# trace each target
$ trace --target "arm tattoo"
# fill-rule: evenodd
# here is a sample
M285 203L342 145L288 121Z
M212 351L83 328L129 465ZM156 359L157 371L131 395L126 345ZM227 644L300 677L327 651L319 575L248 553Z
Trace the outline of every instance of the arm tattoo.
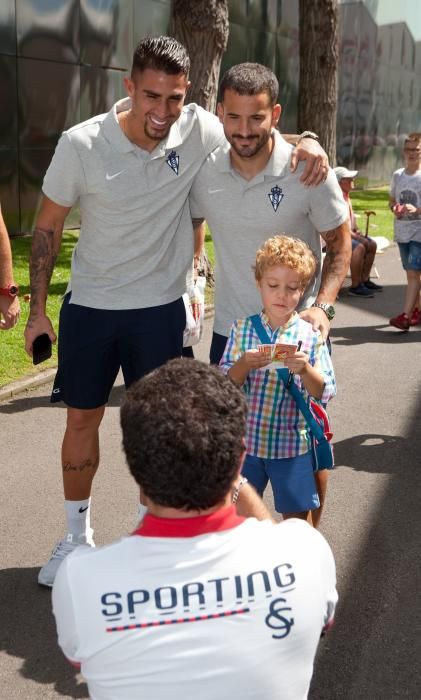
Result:
M198 227L199 226L203 223L205 219L203 218L192 218L192 224L194 228Z
M30 268L31 311L30 315L33 319L44 306L47 297L48 287L58 254L55 231L52 229L44 229L39 227L34 229L33 235L29 268Z
M326 243L326 253L323 265L321 283L318 298L331 302L334 302L344 280L350 263L351 255L351 239L348 224L343 224L333 230L325 232L322 235Z

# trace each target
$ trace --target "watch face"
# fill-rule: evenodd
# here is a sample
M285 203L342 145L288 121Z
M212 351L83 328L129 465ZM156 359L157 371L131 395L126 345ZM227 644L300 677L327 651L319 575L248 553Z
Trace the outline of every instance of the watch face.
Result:
M326 314L329 320L331 320L334 318L335 314L335 310L333 306L332 305L328 305L326 309Z
M9 290L9 295L12 296L16 296L18 292L18 287L14 285L10 285Z

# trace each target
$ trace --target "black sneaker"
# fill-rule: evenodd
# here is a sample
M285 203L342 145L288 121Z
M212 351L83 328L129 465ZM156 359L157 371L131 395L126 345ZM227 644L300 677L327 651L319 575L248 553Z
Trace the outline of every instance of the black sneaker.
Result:
M367 288L366 288L364 284L360 283L358 286L354 287L349 287L348 290L348 295L359 297L370 298L374 297L374 293Z
M383 290L383 286L377 284L372 281L372 280L369 279L363 283L366 288L375 292L379 292Z

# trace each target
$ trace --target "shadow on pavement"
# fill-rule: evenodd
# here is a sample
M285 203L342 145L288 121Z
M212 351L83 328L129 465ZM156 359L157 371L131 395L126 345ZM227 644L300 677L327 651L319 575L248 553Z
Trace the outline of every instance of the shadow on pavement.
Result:
M310 696L311 700L388 700L394 698L406 698L410 700L421 697L421 675L419 661L421 657L421 612L419 603L421 587L421 537L420 514L421 474L421 435L419 417L421 410L420 396L413 405L412 420L405 439L375 434L364 434L335 444L337 463L359 471L388 474L378 495L377 506L372 510L371 519L354 561L350 562L346 579L341 584L341 593L334 629L325 637L320 646ZM338 529L338 539L331 543L337 548L341 547L341 538L351 536L346 534L347 513L343 512L343 524ZM361 492L362 504L368 494ZM368 485L375 482L370 479L363 482Z
M405 296L406 284L387 284L380 279L374 281L383 285L383 291L374 293L373 298L360 298L348 295L348 290L351 285L351 280L347 279L340 291L338 297L341 303L363 313L368 312L374 312L384 317L388 323L389 318L396 315L402 311Z
M334 444L335 463L337 467L342 466L349 467L357 471L362 471L372 473L383 473L387 472L396 474L398 468L404 472L404 465L401 464L402 456L408 449L408 440L399 436L394 436L378 434L361 434L339 442Z
M403 332L393 328L388 324L378 324L374 326L355 326L331 328L330 332L330 336L335 345L352 346L361 344L376 343L393 344L421 342L421 326L412 327L409 332Z
M37 408L49 408L53 409L60 408L64 409L67 407L62 401L51 405L49 396L35 396L28 393L11 398L8 402L0 403L0 414L12 414L24 412ZM120 407L125 391L124 387L119 385L113 388L107 405L110 407Z
M87 686L84 682L79 682L77 670L67 661L58 647L55 624L51 608L51 592L37 585L38 568L13 568L0 571L0 590L2 591L0 607L1 622L0 637L0 649L12 656L22 659L23 664L19 674L40 684L54 684L55 691L61 695L77 699L89 697Z

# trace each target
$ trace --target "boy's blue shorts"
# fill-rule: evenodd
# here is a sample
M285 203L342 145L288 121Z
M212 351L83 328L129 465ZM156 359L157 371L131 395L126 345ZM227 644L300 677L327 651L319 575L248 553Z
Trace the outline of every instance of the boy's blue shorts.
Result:
M106 404L120 368L123 374L126 387L147 373L171 359L182 355L183 333L186 321L184 304L182 298L164 305L140 309L126 310L102 310L70 303L71 292L65 296L60 315L58 342L58 368L50 402L64 401L71 408L93 409Z
M275 508L278 513L296 513L315 509L321 506L314 477L312 452L306 454L291 458L283 459L266 459L247 454L242 469L242 473L254 487L261 496L269 480L273 491Z
M406 243L398 243L402 265L404 270L408 270L421 271L421 243L417 241L410 241Z

